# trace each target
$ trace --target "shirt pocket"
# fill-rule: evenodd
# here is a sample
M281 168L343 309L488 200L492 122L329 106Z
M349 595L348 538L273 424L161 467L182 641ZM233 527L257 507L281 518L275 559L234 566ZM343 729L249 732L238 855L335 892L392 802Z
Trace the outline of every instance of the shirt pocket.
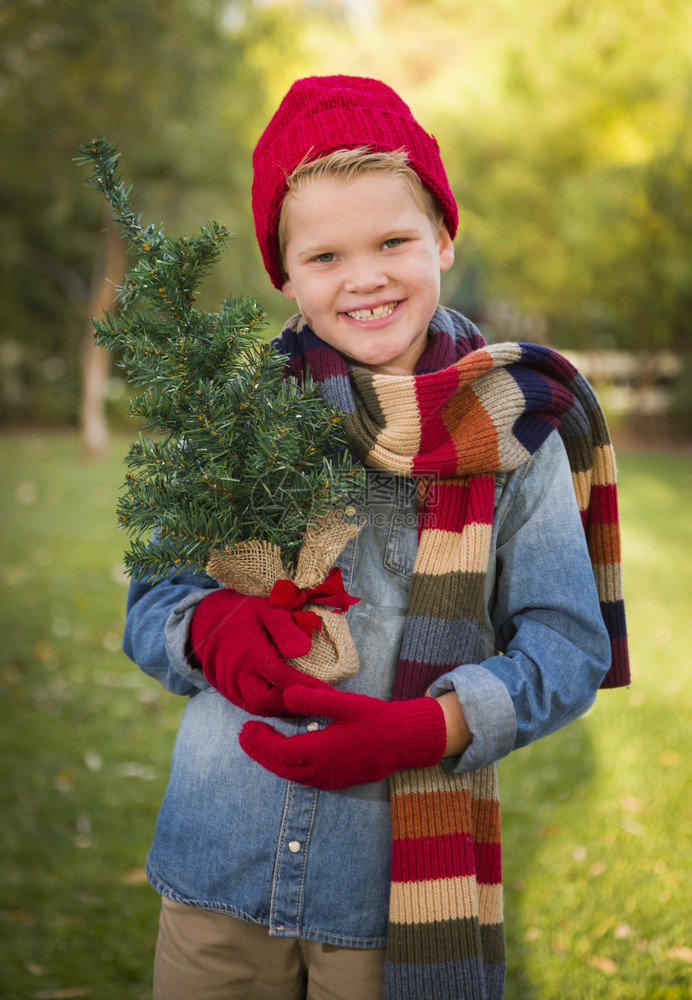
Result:
M418 506L415 493L415 484L413 480L401 477L401 483L392 506L391 515L384 550L384 565L387 570L399 576L410 578L413 571L418 549Z
M352 513L361 527L357 536L349 542L337 561L348 592L360 598L359 610L362 614L364 607L398 609L407 607L410 581L417 553L417 509L415 496L411 497L410 481L403 477L387 476L389 492L382 496L384 475L380 474L377 479L378 494L364 497L361 503L353 505ZM402 479L401 490L392 481ZM350 608L349 617L355 611Z
M387 570L400 576L410 578L413 570L418 548L418 506L416 497L414 480L401 477L401 486L397 492L392 506L391 517L384 550L384 565ZM496 476L494 495L494 509L498 506L507 482L508 474L501 472Z
M509 473L505 471L497 473L495 480L494 497L494 510L496 510L498 506L508 479Z

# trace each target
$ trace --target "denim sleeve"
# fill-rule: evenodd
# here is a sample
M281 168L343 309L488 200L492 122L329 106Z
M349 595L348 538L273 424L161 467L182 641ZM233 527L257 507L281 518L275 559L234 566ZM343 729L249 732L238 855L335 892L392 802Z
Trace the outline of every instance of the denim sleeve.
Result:
M464 664L437 680L430 690L435 696L452 689L457 693L474 741L461 756L444 761L449 770L463 772L482 767L576 719L590 707L610 663L610 642L603 622L586 541L573 490L569 464L559 434L553 433L530 461L509 476L497 506L493 528L494 558L488 577L488 613L497 652L479 664Z
M138 665L143 672L153 677L174 694L188 695L211 688L202 671L189 660L187 648L190 620L198 603L213 589L219 586L213 579L203 574L184 571L154 585L135 580L129 586L123 645L124 653Z

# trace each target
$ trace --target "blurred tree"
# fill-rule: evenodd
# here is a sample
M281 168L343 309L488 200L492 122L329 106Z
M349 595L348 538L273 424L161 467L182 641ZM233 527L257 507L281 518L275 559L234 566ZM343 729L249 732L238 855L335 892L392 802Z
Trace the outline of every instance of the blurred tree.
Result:
M89 290L93 274L104 280L92 263L102 222L100 201L83 187L84 178L71 162L80 143L105 134L127 151L141 189L147 193L147 202L181 228L190 215L220 214L243 242L228 254L233 286L246 284L254 266L248 250L248 213L239 207L248 196L250 177L248 133L263 94L262 80L244 63L244 39L228 34L221 22L230 5L219 0L120 0L86 5L77 0L37 0L5 4L0 11L0 120L3 136L0 181L0 339L0 357L6 389L0 418L18 420L30 418L75 419L78 407L80 342L88 300L107 299L98 288Z
M418 117L437 135L461 210L462 228L457 243L458 264L445 281L446 300L490 323L499 338L549 339L565 346L680 347L686 341L692 278L689 241L692 152L688 124L692 98L692 7L684 0L607 0L595 6L567 0L537 0L528 7L510 0L369 0L341 22L335 35L326 18L310 20L302 37L311 72L349 72L382 77L401 93ZM285 14L300 7L296 0L275 0Z
M137 189L173 232L197 227L202 216L217 218L238 235L227 256L228 276L216 275L205 295L217 302L230 288L256 296L276 323L291 309L266 280L255 244L250 209L251 151L261 129L294 78L315 73L376 75L393 85L438 138L462 214L456 266L444 283L445 299L485 323L496 338L548 339L561 346L683 347L690 338L687 329L692 283L690 178L692 147L688 125L692 103L692 7L684 0L608 0L589 6L570 0L536 0L529 8L512 0L159 0L115 0L86 6L77 0L11 0L0 8L0 227L0 372L4 381L0 418L76 417L79 345L90 289L95 233L101 226L98 206L70 161L78 144L104 134L126 154Z
M96 455L103 453L108 442L108 427L105 404L108 380L111 364L110 354L97 345L94 335L94 324L108 310L117 311L116 299L118 286L122 284L126 268L127 250L120 233L111 226L111 218L108 213L104 211L104 226L106 230L100 248L94 256L94 271L87 306L87 317L82 346L82 372L80 422L84 444L89 454Z
M690 25L690 7L671 0L642 6L625 0L589 8L558 0L535 7L529 45L516 43L505 51L505 81L489 125L493 144L487 150L464 129L467 148L473 149L473 170L466 186L476 215L483 222L477 239L491 278L489 293L513 300L521 317L538 307L545 322L535 332L566 346L625 347L638 350L683 346L692 286L692 268L684 248L683 230L690 225L689 179L692 168L692 145L684 143L692 85L692 61L687 43ZM682 209L687 188L687 210Z

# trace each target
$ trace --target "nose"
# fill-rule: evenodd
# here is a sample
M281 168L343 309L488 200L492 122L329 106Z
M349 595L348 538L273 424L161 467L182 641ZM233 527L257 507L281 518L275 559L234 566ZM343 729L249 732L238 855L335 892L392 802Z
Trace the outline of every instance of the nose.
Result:
M371 293L381 289L389 282L380 260L367 258L358 260L353 262L344 281L344 290L353 293Z

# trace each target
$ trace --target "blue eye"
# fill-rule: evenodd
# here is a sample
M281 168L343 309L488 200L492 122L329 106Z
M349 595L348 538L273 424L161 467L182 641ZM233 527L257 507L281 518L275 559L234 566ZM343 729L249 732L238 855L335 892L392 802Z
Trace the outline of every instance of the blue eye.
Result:
M405 238L393 238L386 240L383 244L383 249L391 249L396 247L406 242Z
M335 259L335 254L330 252L326 252L315 256L314 260L319 263L329 263Z

